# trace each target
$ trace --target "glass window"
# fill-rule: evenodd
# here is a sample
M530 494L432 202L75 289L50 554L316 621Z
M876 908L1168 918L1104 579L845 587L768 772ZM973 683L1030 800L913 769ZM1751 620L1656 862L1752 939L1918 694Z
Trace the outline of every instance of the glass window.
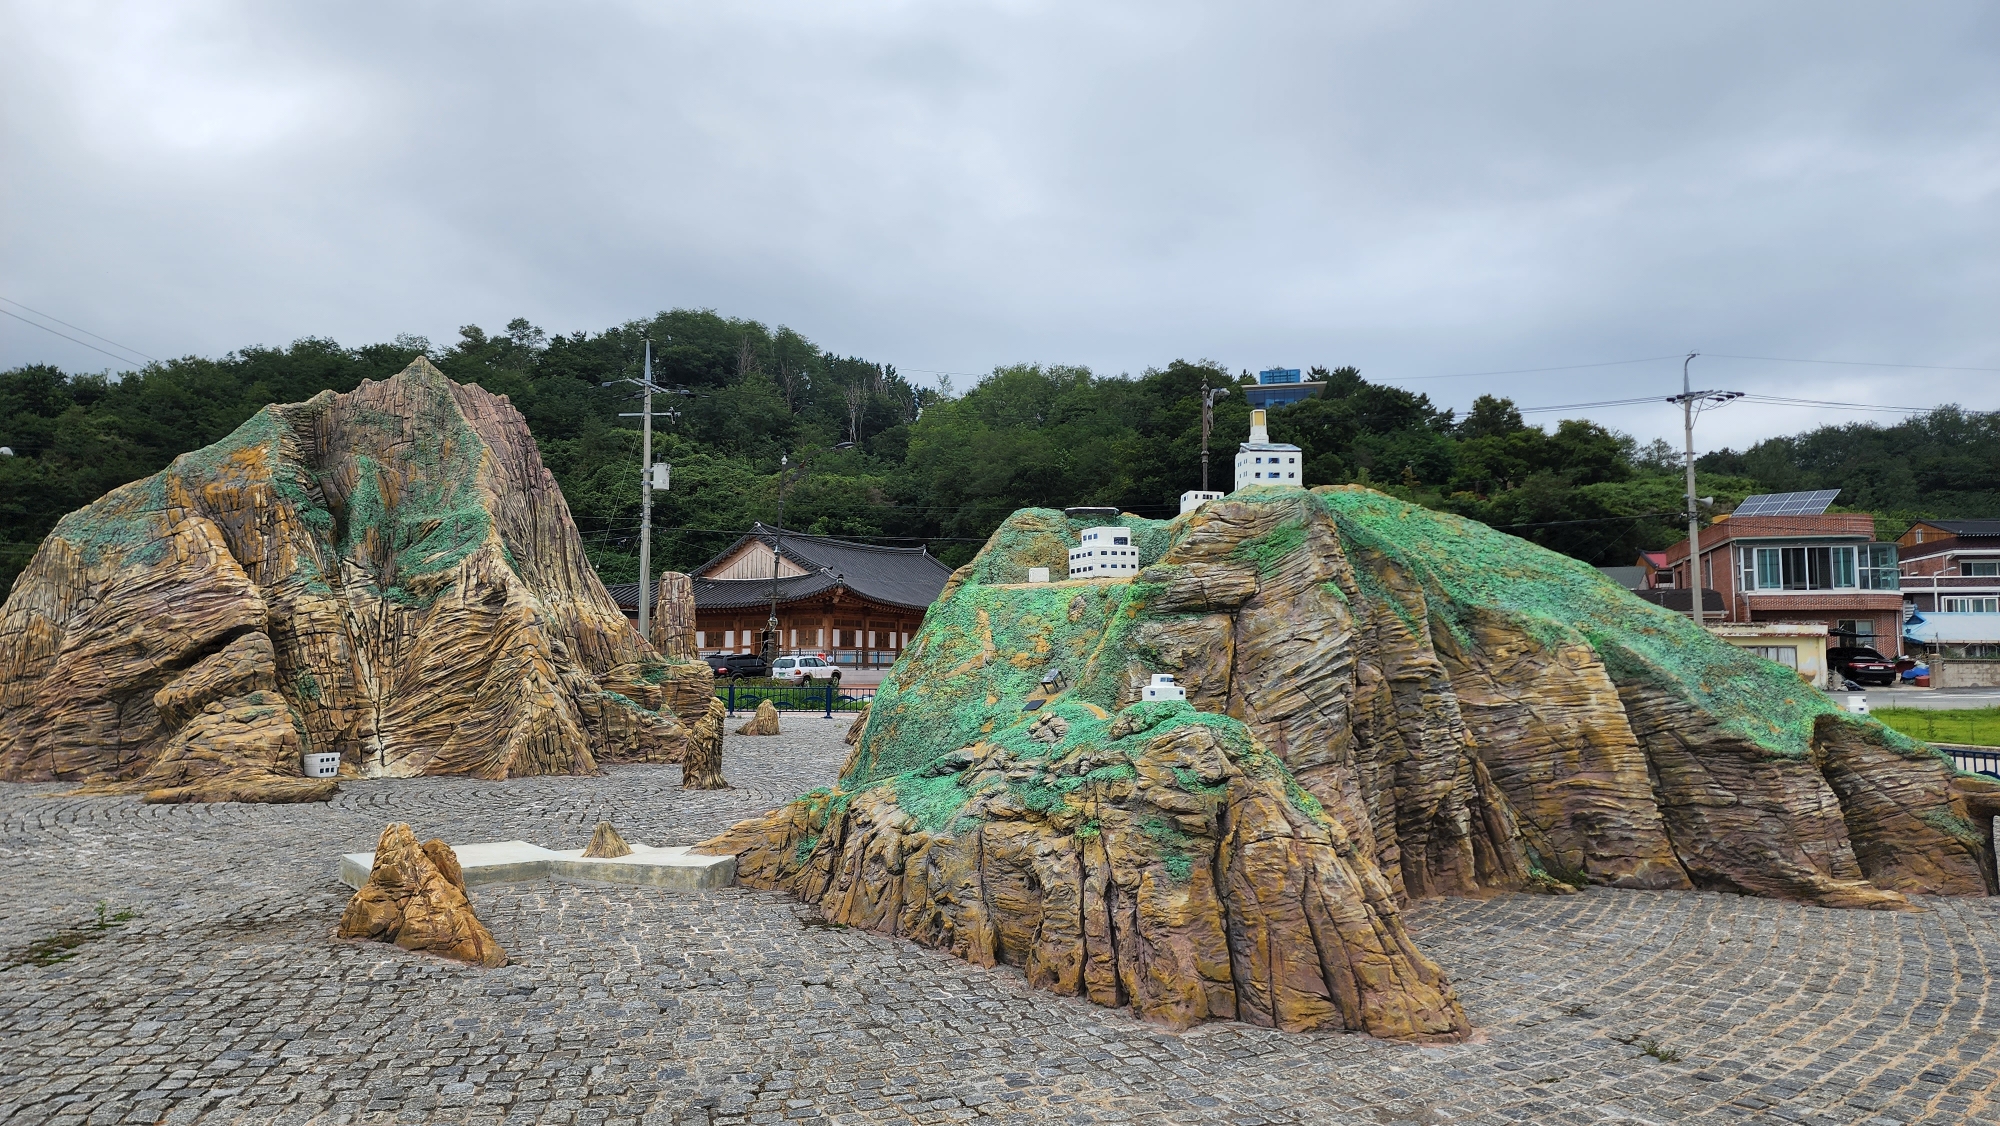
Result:
M2000 560L1966 560L1961 562L1961 574L1968 576L1991 577L2000 577Z
M1949 613L2000 613L2000 597L1948 597L1941 600L1943 611Z
M1831 585L1836 588L1854 588L1856 584L1856 551L1854 547L1843 546L1830 549L1832 567L1831 576Z
M1793 646L1754 646L1745 648L1759 656L1795 670L1797 669L1797 648Z
M1897 545L1893 543L1876 543L1863 548L1860 585L1862 589L1899 590L1899 566Z
M1772 548L1760 548L1756 550L1757 588L1764 590L1782 589L1784 585L1782 575L1781 559L1779 550Z
M1123 536L1117 536L1113 538L1113 543L1117 545L1125 545L1129 543L1129 537Z

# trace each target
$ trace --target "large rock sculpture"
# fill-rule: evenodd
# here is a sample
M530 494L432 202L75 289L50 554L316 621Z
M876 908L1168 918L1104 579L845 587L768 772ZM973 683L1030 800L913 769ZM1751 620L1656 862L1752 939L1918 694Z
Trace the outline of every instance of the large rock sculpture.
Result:
M459 774L495 779L528 774L591 773L604 761L681 762L687 786L719 787L722 706L712 698L712 676L681 639L662 637L677 660L662 659L625 619L588 564L569 513L520 416L502 396L451 382L422 358L392 379L261 411L227 438L64 518L41 546L0 611L0 777L144 789L150 800L313 800L330 794L334 782L301 777L300 752L339 752L345 775Z
M1478 525L1359 488L1267 489L1244 490L1167 524L1125 517L1143 568L1133 581L1026 582L1031 566L1061 571L1081 524L1045 509L1017 512L950 584L878 694L838 783L705 843L704 851L737 854L739 881L798 893L834 920L944 948L975 963L1021 965L1032 984L1179 1024L1221 1016L1288 1029L1348 1028L1407 1039L1453 1039L1468 1029L1444 975L1407 938L1398 910L1414 898L1558 885L1721 889L1836 906L1901 907L1907 893L1986 894L1993 842L1968 819L2000 799L1926 746L1840 710L1797 677L1627 593L1589 567ZM1174 672L1188 700L1142 700L1150 675Z

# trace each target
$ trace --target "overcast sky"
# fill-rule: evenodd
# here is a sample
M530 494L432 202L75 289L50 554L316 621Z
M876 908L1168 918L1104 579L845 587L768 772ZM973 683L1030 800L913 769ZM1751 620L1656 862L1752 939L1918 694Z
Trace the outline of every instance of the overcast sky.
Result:
M325 335L352 345L526 317L553 332L600 329L665 308L687 305L794 327L828 349L894 363L919 379L1025 361L1080 363L1109 374L1203 356L1240 368L1349 364L1458 408L1491 391L1530 407L1677 392L1680 360L1462 379L1429 377L1702 353L2000 369L2000 4L1968 3L1020 3L199 3L0 0L0 296L159 358ZM1701 358L1696 385L1864 403L2000 408L2000 374ZM1737 404L1704 418L1697 444L1707 449L1833 420L1887 416ZM111 358L0 316L0 363L117 370ZM1660 405L1576 411L1645 438L1680 434L1677 411Z

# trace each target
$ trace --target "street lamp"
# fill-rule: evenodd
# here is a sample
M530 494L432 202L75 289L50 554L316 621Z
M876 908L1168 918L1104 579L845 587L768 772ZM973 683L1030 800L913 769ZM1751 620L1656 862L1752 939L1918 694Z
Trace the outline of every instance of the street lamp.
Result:
M1201 399L1201 488L1203 492L1209 492L1209 442L1213 420L1212 410L1215 402L1230 393L1230 388L1226 386L1210 389L1204 376Z
M773 663L778 655L779 622L777 612L779 571L782 548L783 520L785 489L789 473L789 453L781 453L781 465L778 483L778 507L777 522L772 545L773 557L767 626L761 646L766 665ZM813 452L802 455L801 476L806 473ZM845 441L829 448L833 450L851 449L854 445L852 441Z

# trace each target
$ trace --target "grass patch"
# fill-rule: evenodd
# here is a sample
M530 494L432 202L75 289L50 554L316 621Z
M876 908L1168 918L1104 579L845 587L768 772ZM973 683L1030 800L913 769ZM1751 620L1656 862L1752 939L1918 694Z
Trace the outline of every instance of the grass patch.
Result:
M47 966L66 961L76 956L84 945L123 925L138 915L137 911L129 908L109 913L106 904L100 902L96 907L96 918L79 926L62 930L29 943L6 954L0 966L0 972L24 965Z
M1911 737L1934 743L1939 742L1989 747L2000 747L2000 708L1965 709L1944 711L1906 708L1881 708L1871 710L1871 716L1893 729Z

